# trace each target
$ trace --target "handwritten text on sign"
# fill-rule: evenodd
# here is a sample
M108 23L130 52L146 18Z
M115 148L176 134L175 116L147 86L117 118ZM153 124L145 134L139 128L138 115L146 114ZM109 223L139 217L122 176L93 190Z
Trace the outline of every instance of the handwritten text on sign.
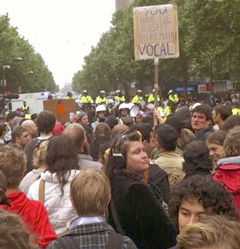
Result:
M135 59L138 60L143 59L166 58L175 58L179 57L178 25L177 10L177 6L174 4L166 4L168 5L163 5L142 7L138 7L133 9L134 17L134 32L135 54Z

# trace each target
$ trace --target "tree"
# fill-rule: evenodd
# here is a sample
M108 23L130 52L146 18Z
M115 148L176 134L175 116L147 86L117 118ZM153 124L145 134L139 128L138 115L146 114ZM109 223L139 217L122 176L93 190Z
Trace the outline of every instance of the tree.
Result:
M1 74L3 77L3 65L10 65L10 69L5 71L5 77L7 81L7 86L1 90L8 90L12 92L17 92L21 88L23 92L32 92L48 90L49 91L56 91L58 88L54 81L52 74L49 70L40 54L37 54L34 49L24 37L20 37L18 33L16 28L10 26L10 19L7 14L3 16L0 16L0 52Z

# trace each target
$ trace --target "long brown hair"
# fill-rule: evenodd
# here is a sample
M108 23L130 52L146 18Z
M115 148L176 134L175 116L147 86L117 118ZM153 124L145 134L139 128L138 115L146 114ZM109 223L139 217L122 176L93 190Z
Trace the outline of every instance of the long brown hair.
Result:
M59 181L62 193L63 193L63 188L67 181L70 175L71 170L74 169L79 169L78 162L78 154L76 146L73 143L70 138L65 135L61 135L59 136L55 136L50 139L47 150L46 161L47 167L51 174L52 173L56 173L58 180Z

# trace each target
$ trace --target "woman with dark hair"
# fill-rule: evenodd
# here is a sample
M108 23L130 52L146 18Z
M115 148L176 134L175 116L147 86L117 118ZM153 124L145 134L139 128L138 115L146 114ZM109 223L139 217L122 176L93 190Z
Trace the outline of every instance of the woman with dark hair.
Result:
M222 158L224 154L224 146L223 148L224 141L227 135L227 131L221 130L217 131L212 133L207 137L206 144L209 150L209 154L213 163L215 169L217 168L217 164L218 160Z
M183 165L183 169L187 175L184 177L188 177L192 175L198 174L203 175L211 175L212 167L213 169L211 160L209 156L209 152L205 142L201 141L191 141L185 148L183 154L184 160Z
M51 223L54 228L56 233L59 235L65 232L67 223L69 221L78 216L77 215L71 203L69 195L70 193L70 184L73 179L79 172L77 151L76 146L72 143L71 139L63 135L62 135L51 138L48 144L46 159L47 170L41 174L41 178L32 184L29 189L28 196L30 199L39 200L43 202L49 214L49 218Z
M227 216L230 219L235 220L239 219L237 213L233 203L233 198L231 194L227 192L223 185L220 184L207 177L199 175L194 175L183 180L177 185L173 189L171 193L170 202L170 214L174 224L176 228L180 231L187 225L196 222L200 214L205 213L210 214L208 215L214 214Z
M98 160L99 148L100 145L107 142L110 142L111 138L111 129L108 124L102 122L97 125L95 130L94 133L94 139L90 147L90 154L95 161L97 161Z
M132 133L121 133L115 138L112 144L106 170L111 183L112 195L110 218L110 222L118 231L128 236L130 236L138 248L161 249L169 248L175 244L175 232L172 225L170 223L166 214L163 209L162 205L148 186L148 185L143 182L143 175L149 168L149 162L147 154L145 151L140 132L134 132Z

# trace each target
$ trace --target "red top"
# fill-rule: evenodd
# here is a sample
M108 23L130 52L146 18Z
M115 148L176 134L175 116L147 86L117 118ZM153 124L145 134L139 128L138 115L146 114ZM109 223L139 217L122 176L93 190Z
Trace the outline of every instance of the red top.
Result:
M234 203L239 215L239 221L240 219L240 165L237 165L230 164L226 165L223 165L219 166L213 178L216 181L224 184L224 185L231 194L233 194L234 198Z
M11 194L7 195L11 203L11 207L6 205L0 205L4 209L10 212L14 213L19 214L29 229L31 233L37 234L38 243L41 248L45 248L49 243L57 238L57 236L49 220L47 211L43 204L39 201L31 200L21 191L18 191Z

